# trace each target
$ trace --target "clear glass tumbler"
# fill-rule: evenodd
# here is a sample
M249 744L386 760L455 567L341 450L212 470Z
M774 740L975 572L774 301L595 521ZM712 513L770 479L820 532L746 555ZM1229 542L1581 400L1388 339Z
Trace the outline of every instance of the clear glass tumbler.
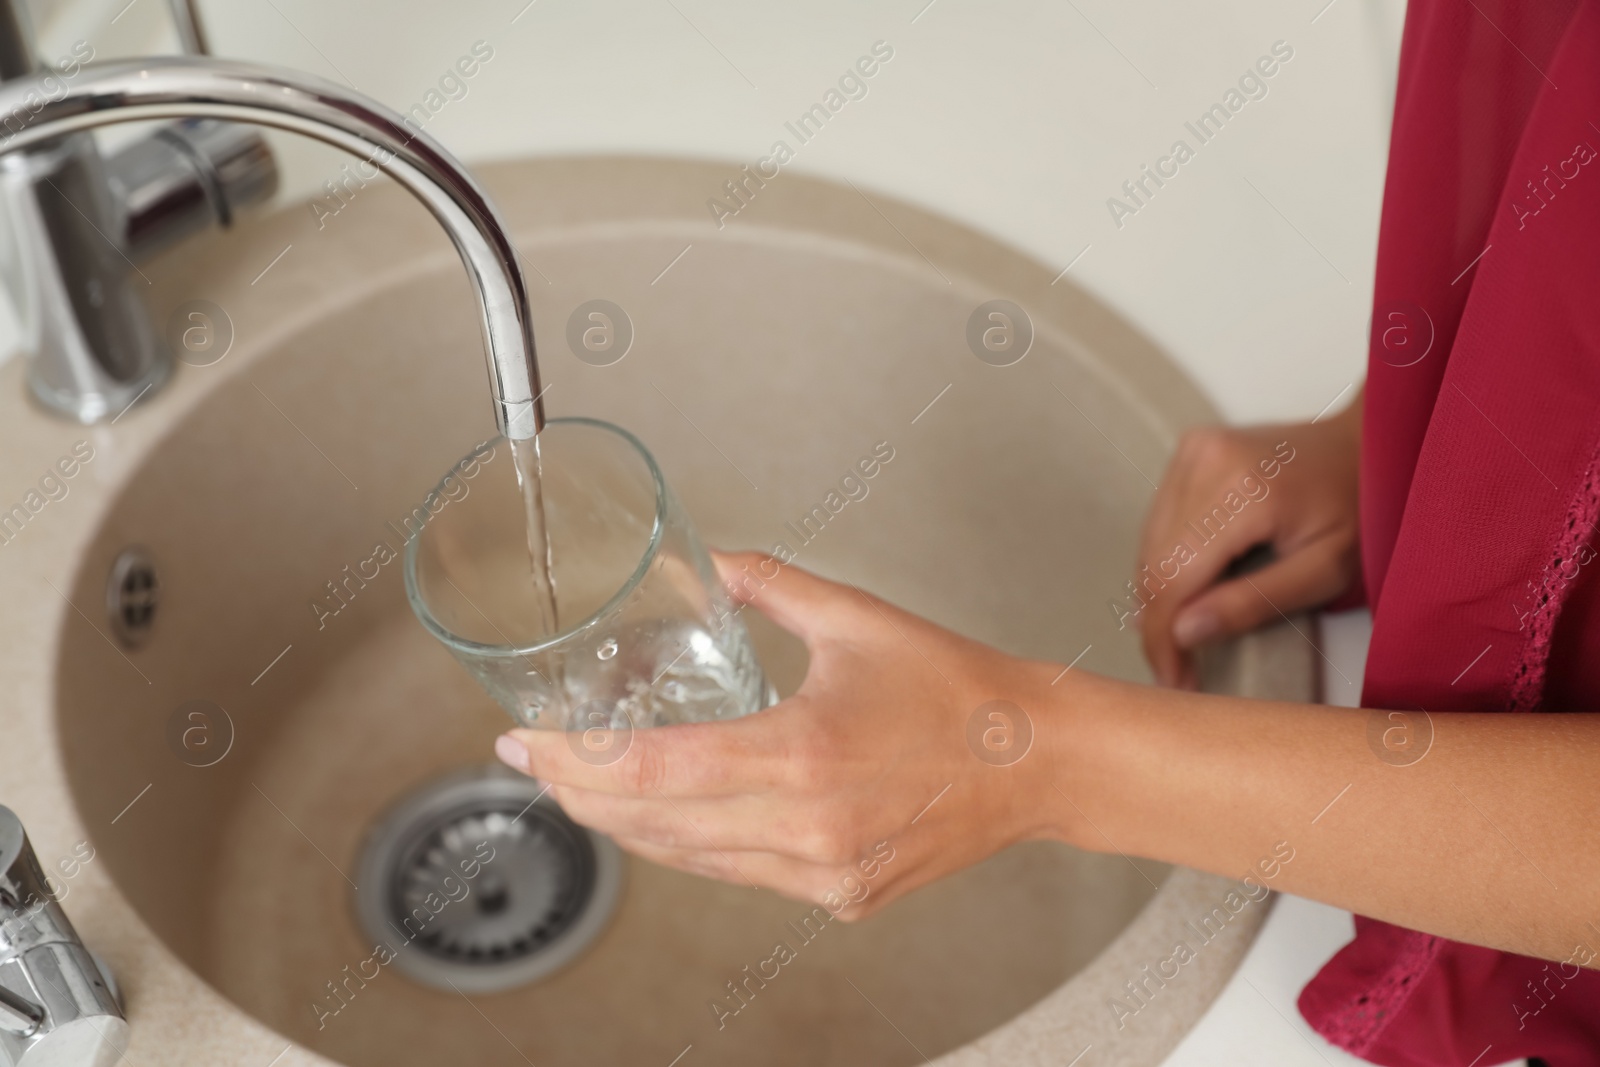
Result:
M626 430L593 419L552 419L539 436L558 625L553 635L543 624L530 568L525 512L509 445L503 438L481 445L453 467L406 524L405 578L408 597L417 616L521 726L570 730L618 729L735 718L763 708L772 698L745 627L685 513L644 445Z

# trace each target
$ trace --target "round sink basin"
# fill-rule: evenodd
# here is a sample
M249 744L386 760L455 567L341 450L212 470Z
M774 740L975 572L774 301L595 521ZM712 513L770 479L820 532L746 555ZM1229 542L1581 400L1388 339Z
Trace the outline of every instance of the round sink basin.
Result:
M298 208L156 269L158 313L206 299L228 316L233 349L130 418L170 420L125 473L67 593L76 606L102 605L117 558L137 547L147 564L127 645L105 640L106 620L69 614L60 637L55 699L66 771L81 818L122 895L173 954L235 1005L311 1053L353 1067L624 1063L898 1065L1046 1048L1061 1063L1091 1042L1124 1043L1125 1063L1154 1063L1207 1004L1265 910L1245 914L1185 981L1121 1029L1105 1002L1173 943L1162 937L1224 896L1227 880L1049 843L1022 844L858 923L819 922L806 904L625 859L612 919L577 958L532 984L497 992L429 987L382 963L356 915L356 880L369 829L419 785L484 764L506 717L408 613L398 555L425 491L492 428L473 306L455 254L418 207L393 189L373 188L319 231ZM575 160L495 166L485 173L527 260L551 414L589 414L630 428L653 450L706 540L722 547L793 548L797 564L859 584L960 631L1016 652L1130 678L1145 678L1135 638L1115 625L1141 512L1179 427L1211 414L1197 393L1146 342L1064 279L974 234L887 199L785 174L721 230L703 207L732 171L718 165L629 160ZM1311 676L1308 650L1268 633L1212 665L1216 685L1302 697ZM757 650L779 692L792 692L805 672L804 648L756 619ZM582 307L597 299L621 308L631 340L620 359L582 347ZM1019 362L977 343L995 298L1022 306L1031 340ZM748 979L782 941L797 957L773 979ZM864 456L882 460L864 495L840 486ZM141 988L127 982L136 1036Z

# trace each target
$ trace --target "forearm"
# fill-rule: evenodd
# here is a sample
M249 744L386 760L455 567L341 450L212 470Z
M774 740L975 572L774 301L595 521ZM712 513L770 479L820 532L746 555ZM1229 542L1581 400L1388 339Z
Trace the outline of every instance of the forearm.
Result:
M1600 777L1600 716L1588 714L1489 715L1433 714L1433 743L1423 758L1405 767L1385 763L1368 743L1368 711L1264 702L1135 686L1076 672L1059 685L1045 743L1055 785L1047 796L1061 837L1081 847L1143 856L1239 877L1256 870L1281 841L1294 850L1291 862L1277 865L1269 885L1411 928L1545 958L1568 959L1579 942L1600 948Z

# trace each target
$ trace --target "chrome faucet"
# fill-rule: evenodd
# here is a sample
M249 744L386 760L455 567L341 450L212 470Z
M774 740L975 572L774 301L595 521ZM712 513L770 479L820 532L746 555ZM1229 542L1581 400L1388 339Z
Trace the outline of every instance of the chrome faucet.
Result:
M129 1029L116 995L96 960L85 948L52 892L19 819L7 808L0 806L0 1066L9 1067L106 1067L120 1061L128 1043Z
M308 75L248 64L197 57L165 57L86 65L76 77L45 92L45 75L11 79L0 85L0 156L31 150L42 155L93 128L122 122L168 119L210 119L250 123L300 133L366 158L421 200L449 234L463 261L479 302L497 428L512 440L533 438L545 423L525 281L506 229L484 191L459 162L427 134L407 128L400 115L362 95ZM121 365L99 365L116 383L119 393L92 404L55 401L40 389L53 387L42 376L57 369L47 366L31 377L36 395L88 422L117 412L114 402L139 386L139 374L160 376L161 370L141 366L138 352ZM81 367L67 362L60 377L76 387ZM93 323L104 301L79 318ZM86 215L85 204L71 203Z
M2 266L23 327L23 346L29 353L29 389L44 406L86 423L114 417L133 402L152 393L171 374L173 355L153 328L140 291L145 285L136 263L215 223L226 228L241 208L270 198L277 186L277 168L259 130L237 124L191 119L164 126L104 158L89 133L66 134L0 160L0 203L10 223L11 246ZM81 50L51 69L41 63L21 0L0 0L0 80L34 77L40 96L21 112L8 111L0 121L0 134L14 130L81 70ZM185 0L171 0L180 37L189 50L205 49L199 25Z

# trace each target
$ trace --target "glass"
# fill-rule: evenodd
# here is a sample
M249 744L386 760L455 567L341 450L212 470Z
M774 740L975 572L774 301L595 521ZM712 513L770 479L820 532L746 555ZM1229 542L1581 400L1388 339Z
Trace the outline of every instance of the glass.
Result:
M456 464L406 523L405 577L408 597L416 615L520 725L564 730L617 729L736 718L771 704L773 695L755 657L749 636L693 527L646 447L617 426L587 418L552 419L539 436L558 625L555 635L544 626L530 568L524 507L508 442L503 437L479 446Z

